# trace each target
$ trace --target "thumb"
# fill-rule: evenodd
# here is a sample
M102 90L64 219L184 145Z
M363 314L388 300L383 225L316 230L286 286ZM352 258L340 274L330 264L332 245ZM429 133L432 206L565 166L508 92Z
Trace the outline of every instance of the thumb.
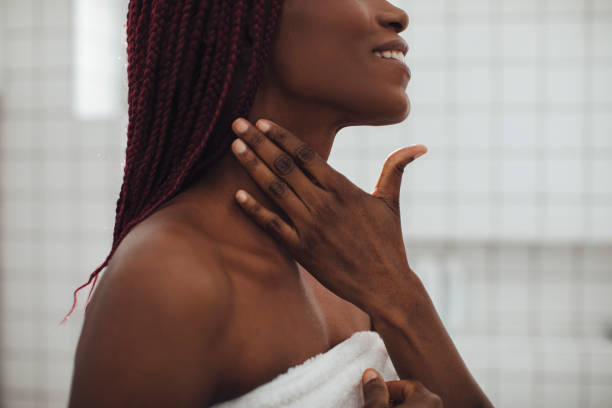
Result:
M399 201L401 182L405 166L414 160L427 152L427 146L420 144L398 149L389 154L384 163L383 168L372 195L383 199L393 208L399 211Z
M369 368L362 374L362 381L364 400L364 408L383 407L388 407L389 397L389 393L385 382L381 375L374 368Z
M377 370L372 368L368 368L370 369L365 370L363 375L362 377L362 381L363 385L364 385L375 379L380 377L380 376Z

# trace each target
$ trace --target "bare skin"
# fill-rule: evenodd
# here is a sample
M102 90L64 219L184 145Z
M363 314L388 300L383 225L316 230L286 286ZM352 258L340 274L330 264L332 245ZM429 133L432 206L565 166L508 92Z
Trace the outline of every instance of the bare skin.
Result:
M374 369L367 369L362 377L362 385L364 396L364 408L441 408L443 405L441 399L436 395L430 391L419 381L407 380L394 380L385 382L379 372ZM372 372L375 377L368 377Z
M282 244L255 223L235 201L235 191L245 189L263 206L282 215L284 211L256 183L230 150L196 183L139 224L125 237L104 273L91 300L76 355L70 407L143 406L206 406L242 395L311 356L326 351L357 331L370 330L373 322L362 301L349 301L328 289L303 268ZM247 119L252 123L264 117L289 129L326 161L338 131L346 126L395 124L407 118L411 106L405 91L409 77L401 67L373 56L372 48L396 38L409 22L406 13L385 0L286 0L272 59ZM238 92L241 83L237 80L230 97Z
M408 264L402 236L399 199L402 176L406 165L424 153L424 146L418 145L398 149L387 157L374 191L369 195L333 168L308 145L291 132L268 120L259 120L255 127L242 117L234 122L234 129L240 136L232 144L233 151L254 179L286 213L284 217L264 207L244 190L237 191L236 198L255 222L286 247L292 256L308 269L309 273L331 291L370 314L373 328L381 335L398 375L404 379L417 379L442 398L447 407L491 407L490 402L472 376L443 325L420 279Z

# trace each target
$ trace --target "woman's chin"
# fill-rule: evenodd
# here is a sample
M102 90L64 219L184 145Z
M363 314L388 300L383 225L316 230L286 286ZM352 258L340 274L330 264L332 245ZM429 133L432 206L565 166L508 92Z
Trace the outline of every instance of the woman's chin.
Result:
M405 94L401 98L397 99L392 103L389 103L389 99L377 106L380 108L380 109L376 125L390 125L403 122L409 115L411 110L411 105L409 97Z
M401 95L397 94L391 97L385 97L384 99L370 98L366 98L362 99L368 103L362 103L358 108L354 108L352 112L353 119L347 123L342 127L355 126L380 126L397 124L402 122L409 116L411 109L411 103L408 96L404 91ZM381 96L378 93L376 97Z

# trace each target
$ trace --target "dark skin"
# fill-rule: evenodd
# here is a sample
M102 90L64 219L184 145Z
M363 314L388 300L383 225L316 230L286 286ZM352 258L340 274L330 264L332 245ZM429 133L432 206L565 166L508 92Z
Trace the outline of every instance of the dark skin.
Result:
M405 91L410 77L398 66L373 56L372 48L398 37L408 24L407 13L384 0L286 0L271 60L248 117L251 134L273 144L269 137L251 126L263 117L312 149L318 159L322 185L334 179L343 200L358 199L331 228L309 230L344 239L345 245L314 245L320 237L310 240L309 251L299 251L257 222L257 215L235 201L236 190L245 189L254 203L278 216L289 225L297 224L296 207L279 202L267 188L269 180L256 179L253 166L274 173L274 161L250 161L251 169L231 149L196 183L132 229L114 254L92 297L77 350L70 407L165 406L200 407L238 397L318 353L325 352L355 332L375 328L382 336L398 374L406 381L418 379L449 406L487 406L488 401L463 364L417 277L407 266L394 194L402 178L396 171L427 150L422 144L401 149L388 157L375 195L352 189L350 181L326 164L337 131L347 126L392 124L401 122L409 115L410 103ZM294 181L293 188L311 191L310 202L324 203L322 191L314 190L316 180L309 177ZM373 389L375 401L393 398L380 390L387 385ZM230 102L239 92L244 69L230 92ZM337 214L338 207L326 206L328 215ZM362 240L345 239L358 230ZM226 112L220 122L232 121Z
M362 386L364 397L364 408L441 408L443 405L441 399L426 388L421 382L412 380L401 380L385 381L377 370L373 369L369 369L364 372L362 380ZM369 378L365 377L370 372L374 373L375 377Z
M423 285L408 264L401 232L399 208L400 186L404 167L423 153L420 145L399 149L388 156L373 194L366 193L330 166L312 149L310 154L304 154L310 146L286 129L268 120L259 120L256 128L243 119L237 119L233 128L240 137L232 145L234 153L253 178L285 212L284 217L264 207L254 197L240 189L235 196L245 211L258 225L286 247L292 256L329 290L368 313L371 318L373 327L381 336L400 378L417 379L442 398L449 407L490 407L490 403L467 369L441 321ZM289 165L278 165L287 160Z

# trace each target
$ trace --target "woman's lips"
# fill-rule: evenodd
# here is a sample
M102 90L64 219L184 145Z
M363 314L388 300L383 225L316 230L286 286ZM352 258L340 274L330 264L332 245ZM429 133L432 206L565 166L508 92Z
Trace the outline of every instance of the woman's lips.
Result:
M409 67L404 63L396 59L392 58L383 58L375 56L373 57L384 62L392 63L402 68L404 71L408 76L408 80L412 79L411 78L411 71Z

